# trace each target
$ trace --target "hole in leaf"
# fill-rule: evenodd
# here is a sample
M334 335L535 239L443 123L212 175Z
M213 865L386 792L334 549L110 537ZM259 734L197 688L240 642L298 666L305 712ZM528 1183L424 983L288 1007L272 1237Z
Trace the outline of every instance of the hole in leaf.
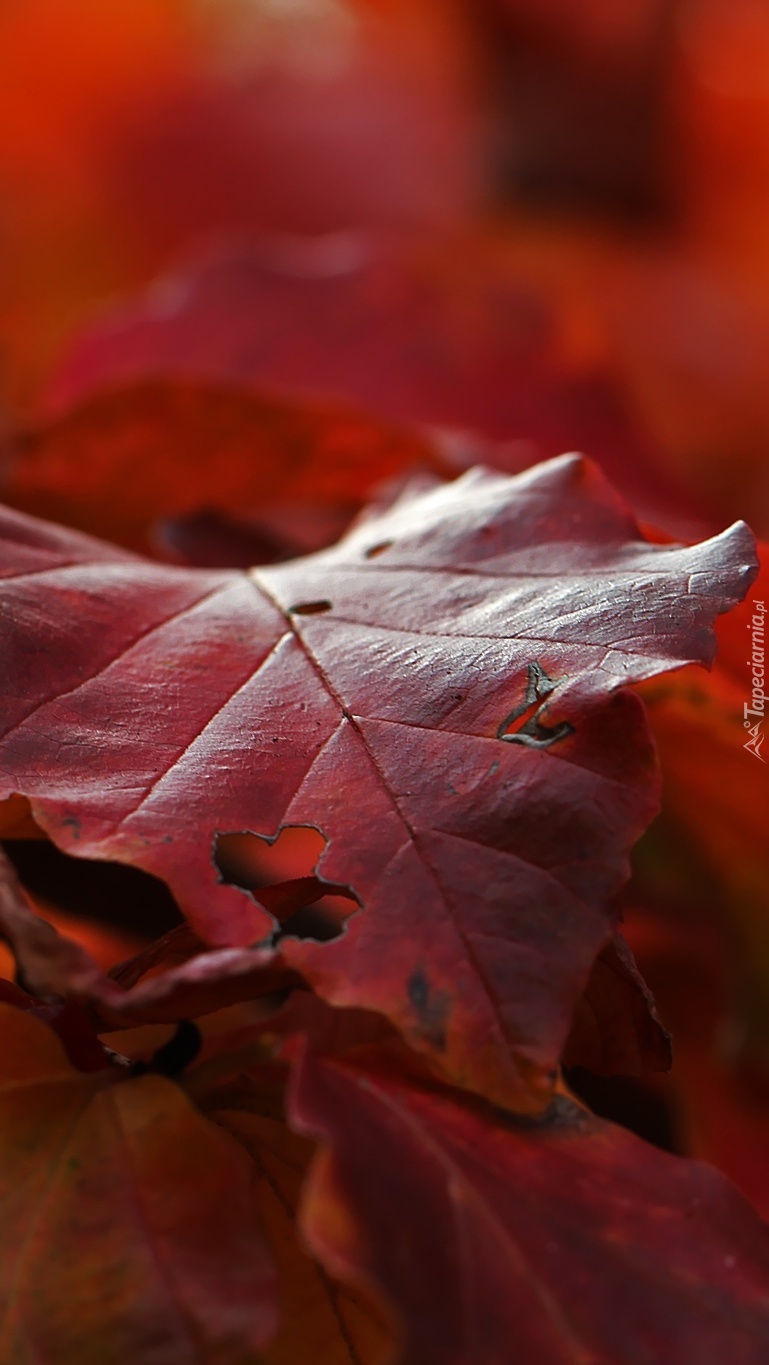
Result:
M183 923L183 917L169 889L163 881L144 871L121 863L73 857L63 852L48 840L13 839L4 841L2 846L14 866L23 885L32 895L71 915L110 926L132 936L150 941Z
M545 711L546 700L557 686L557 682L550 678L540 663L536 661L527 665L527 684L524 698L505 718L498 728L497 737L505 741L535 748L545 748L573 732L573 726L564 721L553 727L547 726L541 718Z
M538 698L508 716L499 728L498 737L502 739L509 740L520 733L535 717L542 704Z
M248 832L217 833L214 844L214 860L223 881L249 891L273 914L279 925L272 939L273 946L285 937L329 941L343 933L346 920L361 906L351 888L326 882L316 874L316 868L328 842L317 828L306 826L286 826L273 840Z
M288 608L290 614L312 615L326 612L332 608L332 603L326 599L322 599L315 601L310 601L296 604Z
M574 732L574 727L567 722L562 722L554 727L547 727L540 721L538 712L529 717L523 716L520 726L513 729L508 729L499 734L499 738L510 743L517 743L527 747L536 748L546 748Z
M391 540L385 540L368 548L365 552L365 558L370 559L377 557L383 553L395 543Z

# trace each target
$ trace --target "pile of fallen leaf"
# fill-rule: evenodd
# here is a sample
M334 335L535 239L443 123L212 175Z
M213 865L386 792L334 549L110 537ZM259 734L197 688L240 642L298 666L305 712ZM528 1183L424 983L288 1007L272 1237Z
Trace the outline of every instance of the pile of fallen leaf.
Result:
M764 1365L769 1350L769 896L765 850L769 789L761 733L745 748L751 632L769 590L766 550L739 517L769 528L761 443L769 424L745 299L763 276L744 232L740 275L697 137L720 119L723 144L762 141L721 109L730 71L747 69L761 23L723 43L721 0L676 8L675 41L661 0L628 6L506 0L309 4L300 16L264 0L139 0L96 15L85 1L34 0L0 22L12 72L0 98L0 182L10 190L6 237L16 272L0 304L8 351L0 465L0 1365ZM692 145L658 145L663 67ZM720 368L711 348L724 319L715 276L731 300L735 345ZM665 238L672 172L684 166L687 217ZM546 199L588 207L588 227L538 218ZM480 127L495 149L494 213L481 195ZM658 234L635 242L600 218L607 206ZM694 70L718 68L705 95L670 56L677 43ZM733 202L752 212L756 186L735 161Z

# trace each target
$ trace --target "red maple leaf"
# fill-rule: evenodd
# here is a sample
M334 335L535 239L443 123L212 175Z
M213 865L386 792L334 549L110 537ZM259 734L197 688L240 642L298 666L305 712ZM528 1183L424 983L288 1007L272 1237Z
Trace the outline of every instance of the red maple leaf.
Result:
M545 1105L576 1000L613 928L609 903L626 876L627 852L655 809L656 777L640 702L620 686L713 653L712 618L739 598L754 572L751 534L741 525L696 548L649 544L596 470L576 457L564 457L513 480L481 472L400 503L354 530L334 549L287 565L243 574L163 568L70 532L9 513L4 520L5 737L0 748L4 792L29 796L37 820L62 847L81 855L133 862L167 879L197 934L218 945L274 945L274 921L248 893L221 882L214 860L219 835L243 829L271 840L283 825L316 825L328 842L317 869L321 880L350 888L362 907L333 943L282 939L281 957L334 1003L378 1009L452 1078L524 1110Z

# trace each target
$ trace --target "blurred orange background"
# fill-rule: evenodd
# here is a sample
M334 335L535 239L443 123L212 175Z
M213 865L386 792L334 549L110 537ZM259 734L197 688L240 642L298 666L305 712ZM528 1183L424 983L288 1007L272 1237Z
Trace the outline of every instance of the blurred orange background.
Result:
M762 0L595 0L473 0L114 0L23 0L0 14L0 148L3 346L7 403L28 409L72 333L97 308L151 278L192 242L221 229L318 232L364 225L452 234L481 233L501 242L509 267L547 300L564 357L609 364L658 446L661 458L728 514L749 511L762 532L767 522L769 299L769 11Z

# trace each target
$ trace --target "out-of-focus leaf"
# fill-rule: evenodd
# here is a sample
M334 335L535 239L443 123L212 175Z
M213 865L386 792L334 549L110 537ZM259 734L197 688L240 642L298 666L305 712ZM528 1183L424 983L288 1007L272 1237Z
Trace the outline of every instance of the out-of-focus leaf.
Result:
M475 431L502 444L480 451L483 461L512 473L563 451L580 450L595 458L643 517L692 540L712 529L693 494L677 490L609 368L570 356L559 334L561 301L532 289L520 264L510 264L505 244L472 234L466 239L385 245L373 235L358 233L307 240L259 238L239 243L226 242L190 257L134 301L121 306L77 337L50 381L45 403L60 416L117 384L136 384L160 377L266 387L293 395L342 398L395 421ZM454 445L457 468L468 463L461 440ZM477 441L470 440L470 464L478 460Z
M260 384L290 392L336 395L396 420L430 422L471 428L495 437L528 436L519 406L546 377L553 350L551 319L542 301L511 272L470 251L468 242L449 249L432 241L388 247L376 235L357 232L306 239L258 237L252 242L222 242L181 262L174 272L78 337L47 386L46 409L59 415L110 386L162 377L210 380L232 385Z
M769 1172L765 1158L769 1133L769 1083L765 1058L754 1044L746 1049L743 991L735 988L735 957L740 965L732 927L723 912L719 917L705 900L686 907L678 899L628 907L627 926L637 956L674 1038L674 1066L664 1082L663 1097L670 1111L677 1148L689 1155L710 1161L735 1182L763 1218L769 1217Z
M429 439L330 405L311 408L218 386L168 381L139 383L94 397L64 417L17 439L4 499L25 511L64 522L136 549L149 549L152 524L169 516L182 517L205 509L233 514L256 513L264 520L284 509L285 521L298 503L320 523L319 548L347 523L376 485L406 471L429 470L438 475L454 471Z
M577 1003L571 1032L565 1044L562 1061L565 1066L581 1066L599 1075L640 1075L650 1071L667 1071L671 1064L671 1039L658 1018L653 998L640 973L632 953L621 934L616 934L596 959L583 994Z
M620 1365L644 1362L761 1365L769 1349L769 1231L725 1179L705 1166L668 1156L558 1097L546 1115L528 1124L453 1092L415 1083L401 1063L317 1057L308 1052L300 1061L289 1108L290 1123L326 1145L312 1170L301 1221L312 1250L336 1277L384 1293L402 1326L404 1342L397 1365L484 1365L514 1359L548 1365L604 1360Z
M274 1282L250 1194L250 1166L235 1144L196 1112L179 1088L156 1075L125 1081L109 1070L86 1077L71 1069L54 1034L25 1012L1 1005L3 1057L0 1096L2 1230L0 1236L0 1352L4 1360L59 1365L134 1365L138 1360L177 1365L246 1365L275 1331Z
M392 1360L392 1331L382 1305L373 1297L331 1278L322 1265L309 1254L297 1226L297 1211L315 1145L288 1128L282 1107L286 1068L263 1065L252 1068L232 1084L194 1093L207 1114L241 1143L253 1159L255 1200L277 1269L280 1324L278 1334L259 1356L264 1365L295 1365L298 1360L311 1360L319 1365L384 1365Z

